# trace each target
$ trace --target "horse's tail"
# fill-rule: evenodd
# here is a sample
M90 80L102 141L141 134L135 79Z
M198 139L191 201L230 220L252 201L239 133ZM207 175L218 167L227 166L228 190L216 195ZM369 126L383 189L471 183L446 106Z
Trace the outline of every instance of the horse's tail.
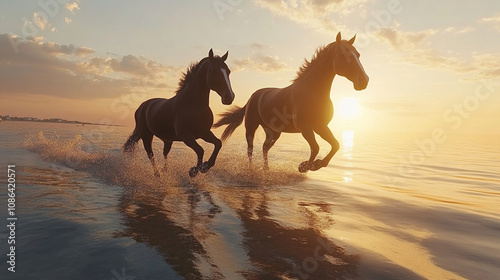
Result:
M127 140L123 146L122 151L125 153L131 153L134 151L135 145L140 139L140 137L135 128L134 130Z
M228 138L230 137L237 127L241 125L245 116L245 111L246 105L242 108L237 106L233 106L235 107L221 114L222 118L212 126L217 127L219 127L224 125L228 125L224 131L221 138L223 142L224 141Z

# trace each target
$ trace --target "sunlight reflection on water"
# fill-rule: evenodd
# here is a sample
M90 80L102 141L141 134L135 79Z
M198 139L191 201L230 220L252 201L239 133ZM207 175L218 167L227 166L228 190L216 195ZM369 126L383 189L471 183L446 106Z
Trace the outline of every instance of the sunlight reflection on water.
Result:
M132 129L118 127L101 138L89 139L86 129L99 131L97 127L88 128L56 124L1 124L3 131L17 134L0 140L26 144L15 144L19 148L30 148L37 160L25 161L21 178L34 187L24 192L38 218L46 213L68 221L100 238L101 242L89 249L81 248L83 254L105 253L115 259L100 266L97 279L110 278L110 270L124 267L139 279L154 279L144 269L145 265L136 265L121 256L138 256L144 264L154 261L157 272L190 277L223 275L232 280L246 273L247 278L259 279L267 275L296 277L289 272L291 263L299 265L314 254L319 236L341 246L334 253L343 263L339 276L351 275L351 269L358 269L361 279L387 279L456 278L485 279L499 271L495 265L499 260L498 230L500 226L498 211L500 173L498 167L498 144L452 145L443 146L423 164L413 166L420 177L402 177L397 174L400 154L405 155L414 151L412 139L403 141L394 137L365 135L358 131L348 130L336 133L342 146L327 168L305 174L298 173L297 164L309 156L309 147L299 134L284 134L270 153L271 171L262 171L261 151L256 147L254 169L248 169L243 132L225 142L215 167L206 174L191 180L186 173L195 158L194 153L181 143L174 144L168 172L160 179L154 177L145 153L140 144L133 158L123 158L119 149ZM33 263L47 252L33 240L30 249ZM64 248L57 248L57 253L65 253L88 244L78 240ZM331 146L317 139L321 146L319 158L327 154ZM0 146L12 156L26 154ZM35 229L40 231L57 236L50 228ZM161 145L156 141L155 154L161 155ZM201 143L209 155L213 147ZM257 139L255 145L260 148L263 139ZM137 249L137 244L145 244L147 249ZM67 269L75 275L83 271ZM85 241L86 236L71 232ZM388 183L387 176L397 180ZM134 246L121 245L127 241ZM362 262L356 262L359 253ZM339 264L332 263L327 269Z
M342 148L341 152L343 157L348 160L345 164L347 166L352 166L352 162L349 161L353 159L352 153L354 146L354 131L350 130L344 130L342 134L342 142L341 146ZM351 183L353 180L353 173L350 171L345 170L343 174L343 182L346 183Z
M354 131L352 130L344 130L342 134L342 145L345 151L350 150L354 147ZM351 149L348 149L349 148Z

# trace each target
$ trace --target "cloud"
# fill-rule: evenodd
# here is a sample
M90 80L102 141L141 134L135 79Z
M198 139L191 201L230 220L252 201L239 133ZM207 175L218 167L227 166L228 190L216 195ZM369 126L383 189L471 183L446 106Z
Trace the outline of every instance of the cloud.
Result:
M25 25L27 27L31 29L38 29L42 31L46 30L50 30L51 32L55 32L57 27L53 27L48 21L47 14L43 13L34 12L31 21L29 21L24 18L22 18L26 20Z
M80 56L86 56L95 52L93 49L85 47L77 47L74 52L75 55Z
M430 49L416 49L411 52L411 54L407 55L403 61L407 63L423 66L430 68L434 68L446 70L450 70L456 72L461 72L459 73L467 72L472 70L471 66L469 66L463 61L459 58L452 56L446 56L440 55L437 51Z
M111 98L126 94L138 88L167 88L170 81L166 77L172 77L172 71L178 71L178 69L170 66L165 66L160 63L131 55L115 58L95 56L95 51L86 47L76 47L72 45L62 45L51 42L42 42L43 38L32 38L23 39L7 34L0 34L0 86L0 95L4 96L14 94L43 95L74 99ZM171 84L175 85L178 82L173 80Z
M256 42L257 43L253 43L249 46L253 49L262 50L268 48L269 48L271 47L265 44Z
M433 29L426 30L418 32L407 32L400 30L396 27L382 27L374 33L375 37L381 41L389 44L393 49L398 51L401 53L401 57L396 61L405 63L416 64L422 66L434 68L456 68L461 66L457 60L438 55L437 52L429 48L422 47L422 42L431 36L437 33L437 31ZM450 32L452 30L446 29Z
M472 32L476 30L475 28L471 27L465 27L461 29L456 31L457 34L464 34Z
M423 31L419 32L404 32L393 27L382 27L375 32L375 36L382 40L387 42L395 49L413 49L417 48L420 43L427 38L437 33L437 31L433 29Z
M324 16L333 12L347 13L351 12L350 8L354 7L366 2L366 0L294 0L284 1L282 0L253 0L256 4L262 7L267 8L277 14L290 16L292 18L307 18L311 19L311 15ZM300 11L302 11L302 15L300 15Z
M500 23L500 15L496 15L496 16L486 18L482 18L481 22L482 21L483 22L487 22Z
M102 57L94 57L88 61L82 62L81 66L87 70L105 74L112 72L129 74L132 76L153 78L156 74L164 72L176 71L179 69L172 66L165 66L157 62L137 57L133 55L127 55L120 58Z
M250 57L246 58L233 60L234 71L240 71L246 69L252 69L264 72L275 72L286 69L288 68L286 64L279 59L280 58L276 56L256 54Z
M416 65L432 69L437 69L470 75L476 79L500 78L500 54L476 54L468 59L458 54L454 54L450 52L445 55L440 54L439 52L428 45L422 46L424 41L439 32L433 29L417 32L406 32L393 28L382 28L374 34L380 41L387 42L393 49L398 51L400 55L394 62ZM452 28L443 29L445 33L453 32L459 34L472 31L467 27L459 30Z
M65 18L65 22L68 24L72 22L72 20L70 18L66 17Z
M259 7L270 10L273 14L285 17L311 28L323 31L330 32L341 30L348 32L351 30L346 26L340 24L333 19L338 19L347 14L351 14L355 8L357 12L361 12L360 9L367 0L291 0L287 1L279 0L254 0L254 3Z
M482 18L479 22L482 23L490 24L494 26L499 32L500 30L500 14L498 13L494 15L494 16Z
M70 55L83 56L91 54L95 52L93 49L85 47L76 47L73 45L60 45L53 42L42 42L44 37L28 37L24 43L20 43L25 53L30 53L40 51L47 54L60 55ZM16 40L22 40L17 38Z
M479 55L477 54L473 56L473 67L476 71L480 72L480 74L483 78L488 79L500 78L500 54L481 54Z
M66 9L70 11L74 14L74 10L77 9L75 10L80 10L80 9L77 2L73 2L71 3L67 3L65 6Z
M418 32L407 32L400 30L396 27L382 27L374 33L375 37L381 41L389 44L393 49L398 51L401 53L401 57L395 60L397 61L395 62L412 64L432 68L437 68L452 69L455 71L462 71L467 67L451 56L447 58L438 54L435 50L421 46L423 41L437 33L437 30L431 29ZM452 30L447 29L450 33Z
M461 29L458 29L454 27L449 27L444 30L445 33L465 34L477 30L474 28L469 26Z
M35 12L33 18L33 22L39 29L44 30L48 27L48 23L47 18L46 18L42 16L38 13Z

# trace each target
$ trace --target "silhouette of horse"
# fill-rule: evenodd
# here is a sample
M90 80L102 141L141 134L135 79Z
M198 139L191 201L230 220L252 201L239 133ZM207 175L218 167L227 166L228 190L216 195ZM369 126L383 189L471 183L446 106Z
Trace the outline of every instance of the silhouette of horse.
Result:
M301 163L298 168L300 172L313 171L327 166L332 157L339 150L339 144L328 127L329 123L333 116L333 106L330 97L330 89L335 75L344 76L352 82L356 90L366 89L369 79L359 60L360 55L353 45L356 35L348 41L342 39L339 31L335 41L322 48L318 49L310 62L306 60L298 72L292 84L284 88L262 88L253 93L246 105L242 108L236 107L222 114L222 117L213 127L228 125L222 135L222 140L226 140L245 119L246 137L248 146L247 150L250 164L252 160L254 134L259 125L265 129L266 137L263 147L264 169L268 169L268 152L283 132L292 133L301 133L310 145L311 152L309 160ZM332 146L326 158L314 160L319 151L319 146L316 141L315 132Z
M175 96L169 99L159 98L150 99L142 103L135 112L136 127L122 148L124 152L132 152L136 143L142 138L144 147L151 162L156 176L160 175L155 163L152 147L153 136L160 138L164 143L163 153L165 160L165 170L167 156L171 148L173 141L182 141L197 153L197 164L189 170L189 176L194 177L199 172L205 173L214 165L222 143L210 130L213 123L213 114L209 106L209 96L210 90L216 91L221 98L224 105L231 105L235 97L229 78L230 70L224 61L228 58L228 52L221 57L213 55L212 48L207 56L197 63L190 66L179 83L179 87ZM209 160L203 163L204 150L195 140L200 138L214 145L214 150Z

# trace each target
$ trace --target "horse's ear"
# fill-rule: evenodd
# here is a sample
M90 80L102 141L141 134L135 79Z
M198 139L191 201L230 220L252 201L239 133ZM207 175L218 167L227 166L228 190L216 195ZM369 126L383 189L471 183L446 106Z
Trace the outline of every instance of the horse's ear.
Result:
M348 43L350 43L352 46L356 38L356 35L354 35L354 37L349 40Z
M336 37L336 42L339 43L341 42L341 32L339 32Z
M221 57L223 61L227 61L226 60L228 56L228 51Z
M209 54L209 58L211 58L211 60L214 56L213 51L214 50L210 49Z

